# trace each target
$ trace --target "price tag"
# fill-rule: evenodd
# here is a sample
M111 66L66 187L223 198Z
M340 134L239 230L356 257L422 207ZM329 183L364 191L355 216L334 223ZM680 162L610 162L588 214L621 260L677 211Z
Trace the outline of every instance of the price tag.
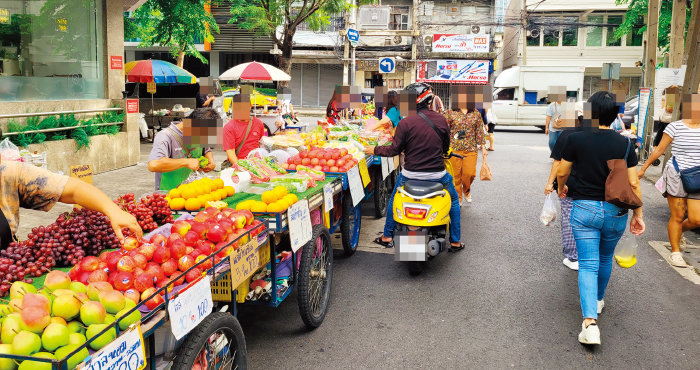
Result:
M358 164L359 170L363 185L365 187L371 182L370 178L367 165L366 158L363 158Z
M359 171L358 166L353 166L347 173L350 192L352 199L354 208L361 202L365 195L364 186L363 186Z
M300 200L288 209L288 220L292 252L295 252L312 239L312 228L308 204L308 200Z
M213 308L213 303L209 276L205 275L198 281L184 290L175 298L168 303L168 312L170 317L172 333L178 341L193 329L211 313Z
M117 338L99 351L92 355L88 361L81 366L76 369L93 370L120 369L135 370L140 370L146 368L146 363L145 348L140 323L125 331Z
M390 172L389 165L390 167L389 162L393 162L393 159L390 159L385 157L381 157L381 165L382 175L382 179L386 179L391 171Z
M328 212L332 209L333 209L333 188L331 184L325 184L323 189L324 195L324 199L325 211Z
M230 256L231 272L231 286L237 287L262 267L270 261L270 249L267 243L259 245L256 237L252 237L250 241L241 246Z

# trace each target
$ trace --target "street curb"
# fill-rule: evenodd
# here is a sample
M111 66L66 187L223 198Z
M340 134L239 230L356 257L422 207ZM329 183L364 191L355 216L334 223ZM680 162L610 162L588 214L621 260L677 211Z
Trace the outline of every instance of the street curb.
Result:
M667 242L657 241L648 241L649 245L668 263L671 268L677 272L683 277L688 280L697 285L700 285L700 271L693 264L689 264L689 267L685 268L679 268L674 266L670 264L669 258L671 253L666 247Z

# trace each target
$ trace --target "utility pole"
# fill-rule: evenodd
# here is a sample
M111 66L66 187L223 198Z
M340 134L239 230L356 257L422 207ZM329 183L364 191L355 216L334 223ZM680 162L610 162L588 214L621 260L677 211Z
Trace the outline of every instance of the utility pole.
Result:
M528 28L527 15L526 0L522 0L522 29L521 27L522 33L522 64L523 66L527 65L527 26Z
M683 64L683 60L688 58L687 52L690 50L690 42L688 45L689 47L684 50L685 25L686 15L686 0L673 0L672 9L671 31L669 40L670 44L669 57L669 68L681 68ZM679 113L680 102L674 100L674 105L672 113L672 122L680 119L680 111ZM672 155L670 145L666 150L664 155L663 168L665 168L666 164ZM687 83L687 77L691 75L687 70L684 83ZM683 92L681 90L681 97Z
M351 55L350 78L349 85L354 87L356 80L355 82L356 64L356 47L351 45L351 50L350 48ZM357 11L356 1L352 0L352 8L350 20L350 24L354 29L356 27L356 23Z
M412 19L412 31L413 41L411 47L411 60L410 65L412 65L410 77L410 83L416 82L417 74L417 55L417 47L418 43L415 39L422 36L418 29L419 0L413 0Z
M655 83L655 72L657 61L658 31L659 15L659 0L649 0L648 4L647 29L646 58L644 62L644 78L645 76L644 86L654 89ZM653 134L654 97L658 92L652 89L643 135L643 157L645 160L650 152L649 149L651 142L651 138Z

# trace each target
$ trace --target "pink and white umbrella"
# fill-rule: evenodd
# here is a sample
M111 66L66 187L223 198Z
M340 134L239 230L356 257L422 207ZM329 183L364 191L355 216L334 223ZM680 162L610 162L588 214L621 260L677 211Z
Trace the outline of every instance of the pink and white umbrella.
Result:
M221 80L238 80L250 82L258 82L262 83L276 81L288 81L292 79L288 74L281 70L268 64L256 62L251 62L247 63L241 64L227 70L218 77Z

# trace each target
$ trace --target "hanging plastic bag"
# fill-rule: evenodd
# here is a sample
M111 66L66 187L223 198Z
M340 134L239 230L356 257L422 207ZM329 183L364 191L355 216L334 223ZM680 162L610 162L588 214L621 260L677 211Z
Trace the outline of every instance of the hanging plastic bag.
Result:
M549 226L556 220L557 216L556 199L557 195L555 192L551 192L546 196L543 208L540 215L540 220L545 226Z
M10 138L5 138L0 144L0 157L2 160L21 161L21 158L19 150L17 146L8 139Z
M620 240L614 254L614 258L618 265L623 268L629 268L635 265L637 261L637 250L638 246L636 236L632 235L626 234Z
M492 180L492 173L487 163L486 158L483 158L482 162L482 166L480 172L480 180L484 181L488 181Z

